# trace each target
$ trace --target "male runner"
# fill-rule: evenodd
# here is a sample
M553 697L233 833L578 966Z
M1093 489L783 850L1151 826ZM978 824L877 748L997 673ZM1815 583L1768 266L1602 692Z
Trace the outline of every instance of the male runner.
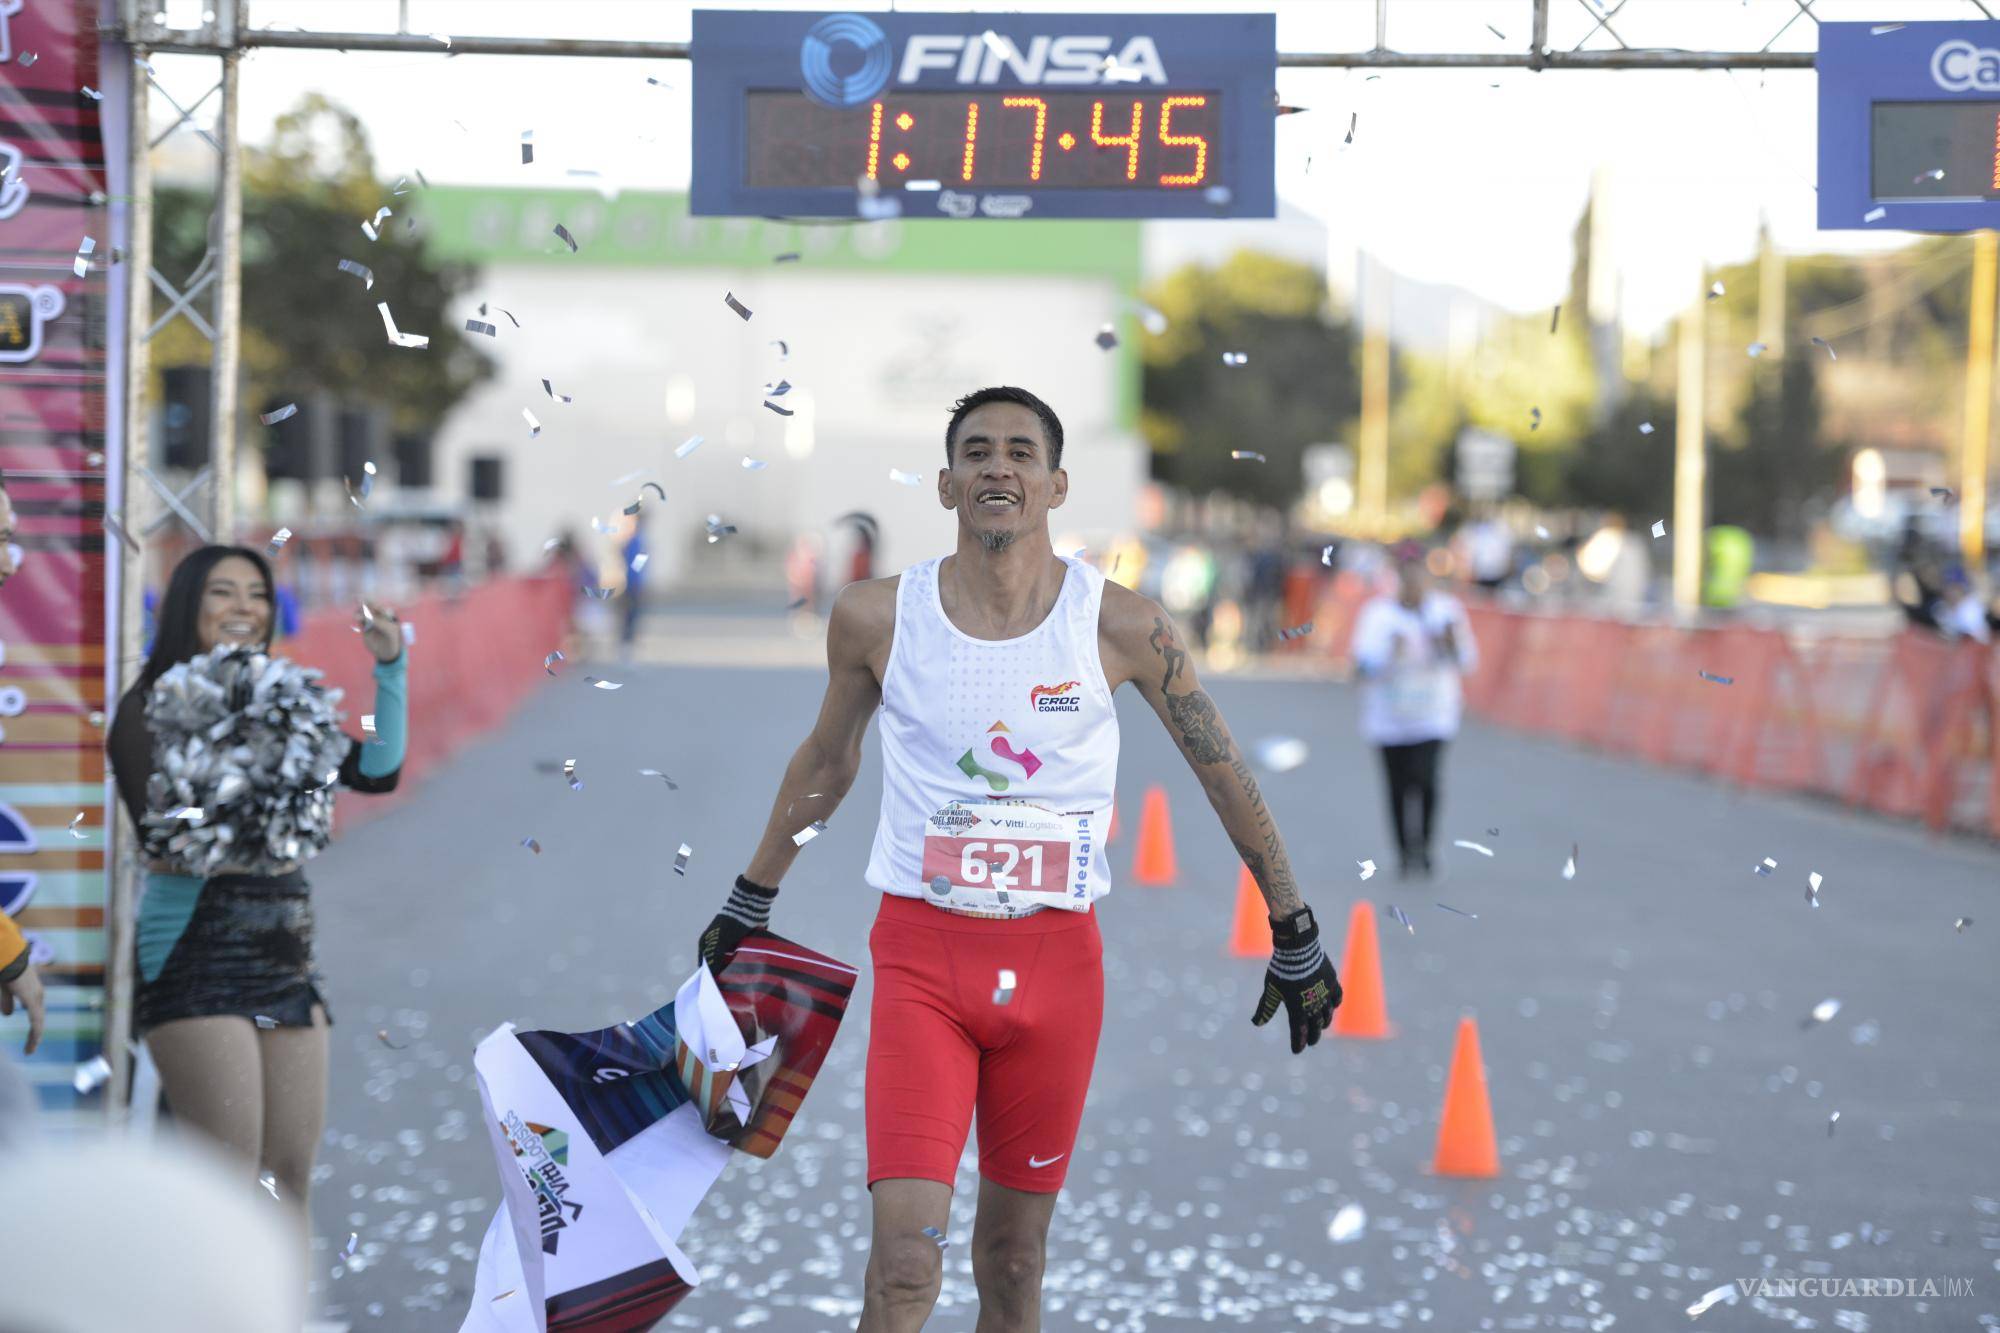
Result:
M1257 783L1214 705L1200 687L1179 633L1161 607L1052 550L1047 514L1066 499L1062 425L1047 404L1019 387L992 387L965 396L952 408L937 495L959 517L956 552L891 577L850 584L837 596L828 627L829 683L817 724L789 763L758 850L699 943L702 960L718 968L751 930L764 927L801 827L827 814L854 782L868 721L881 706L884 777L880 819L866 880L883 895L871 939L875 979L866 1080L867 1150L874 1225L860 1333L897 1333L922 1327L942 1285L941 1249L925 1230L946 1231L955 1170L977 1108L981 1181L972 1247L982 1333L1038 1329L1047 1228L1071 1159L1102 1022L1102 947L1091 903L1110 889L1103 845L1111 810L1118 738L1112 691L1133 681L1177 741L1268 904L1276 944L1253 1025L1286 1009L1294 1054L1317 1042L1342 994Z

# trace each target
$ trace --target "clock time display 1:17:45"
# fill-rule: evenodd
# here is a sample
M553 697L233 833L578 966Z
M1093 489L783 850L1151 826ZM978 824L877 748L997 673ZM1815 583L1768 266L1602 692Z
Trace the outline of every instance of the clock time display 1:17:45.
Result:
M795 91L758 90L747 92L744 184L751 188L852 188L863 178L893 189L918 181L965 189L1199 189L1212 182L1223 160L1221 98L1217 91L1153 92L921 92L887 96L850 108L828 108Z

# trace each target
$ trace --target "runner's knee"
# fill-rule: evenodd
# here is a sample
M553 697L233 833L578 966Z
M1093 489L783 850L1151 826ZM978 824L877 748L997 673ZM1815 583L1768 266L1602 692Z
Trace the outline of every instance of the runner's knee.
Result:
M867 1274L868 1296L871 1301L880 1301L893 1306L929 1308L940 1292L942 1281L942 1253L929 1238L919 1235L912 1239L878 1240L873 1248Z
M1043 1248L1037 1243L1010 1239L974 1245L973 1264L976 1284L986 1300L1005 1300L1010 1294L1031 1299L1038 1290L1044 1267Z

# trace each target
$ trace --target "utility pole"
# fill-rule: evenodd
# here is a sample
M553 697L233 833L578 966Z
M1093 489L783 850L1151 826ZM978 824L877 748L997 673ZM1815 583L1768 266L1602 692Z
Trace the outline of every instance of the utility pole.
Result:
M1782 364L1786 349L1786 275L1784 258L1773 246L1767 221L1759 220L1757 340L1765 346L1764 359Z
M2000 234L1988 229L1973 233L1973 266L1969 315L1964 424L1959 463L1959 531L1961 554L1969 574L1976 577L1983 568L1985 555L1985 519L1994 365L1996 274L1996 256L2000 254Z
M1694 299L1681 318L1679 327L1674 492L1671 538L1672 546L1672 588L1674 604L1683 614L1696 610L1700 603L1703 530L1705 526L1705 443L1704 416L1705 334L1707 299L1704 270L1697 265Z

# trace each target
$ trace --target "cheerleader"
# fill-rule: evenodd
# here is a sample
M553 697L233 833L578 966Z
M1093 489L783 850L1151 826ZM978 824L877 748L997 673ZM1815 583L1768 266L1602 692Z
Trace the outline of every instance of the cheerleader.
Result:
M251 548L208 545L189 554L175 567L160 607L154 644L139 678L120 701L107 747L122 801L141 834L149 871L138 915L135 1026L157 1064L176 1120L199 1129L269 1177L276 1195L292 1209L302 1244L309 1231L306 1200L326 1106L330 1020L314 961L312 912L302 865L326 840L333 777L352 790L381 794L396 787L407 736L405 639L394 611L371 605L356 614L364 646L375 658L375 737L368 744L339 732L323 694L305 685L292 664L249 656L268 652L274 628L274 584L267 560ZM247 724L249 686L218 692L211 681L233 672L258 690L257 720L293 709L264 745L206 745L172 725L202 707L232 709ZM210 811L187 808L201 757L226 774L213 785ZM249 807L278 813L245 820L239 812Z

